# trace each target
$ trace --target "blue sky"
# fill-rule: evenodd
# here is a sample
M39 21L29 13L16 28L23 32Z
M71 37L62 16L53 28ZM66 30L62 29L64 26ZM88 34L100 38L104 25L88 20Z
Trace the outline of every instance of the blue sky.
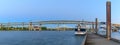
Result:
M0 0L0 22L21 22L36 21L41 20L39 21L46 20L81 20L83 19L89 21L94 21L95 18L97 18L101 21L106 21L106 0ZM120 5L120 0L111 0L112 4L112 22L115 23L120 23L119 18L120 20L120 7L119 3Z

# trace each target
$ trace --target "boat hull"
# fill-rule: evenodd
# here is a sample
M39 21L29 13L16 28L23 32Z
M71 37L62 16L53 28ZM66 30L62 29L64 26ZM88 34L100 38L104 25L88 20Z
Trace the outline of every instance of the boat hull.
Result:
M86 35L86 32L75 32L75 35L79 35L83 36Z

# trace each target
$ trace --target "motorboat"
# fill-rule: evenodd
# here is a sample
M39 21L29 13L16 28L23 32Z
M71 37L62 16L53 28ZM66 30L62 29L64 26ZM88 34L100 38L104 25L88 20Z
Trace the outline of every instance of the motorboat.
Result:
M86 35L87 31L85 28L81 28L79 29L75 29L75 35Z
M86 26L84 26L82 25L81 27L79 23L76 29L75 27L75 35L86 35L87 31Z

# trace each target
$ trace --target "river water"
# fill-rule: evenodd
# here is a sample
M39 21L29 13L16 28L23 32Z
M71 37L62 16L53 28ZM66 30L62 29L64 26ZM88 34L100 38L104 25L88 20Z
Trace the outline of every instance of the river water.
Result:
M84 36L76 36L74 35L74 31L0 31L0 45L80 45L82 43Z
M112 32L111 36L112 38L120 40L120 32Z
M111 38L115 38L114 39L120 40L120 32L111 32ZM106 31L98 31L98 34L102 35L106 35Z

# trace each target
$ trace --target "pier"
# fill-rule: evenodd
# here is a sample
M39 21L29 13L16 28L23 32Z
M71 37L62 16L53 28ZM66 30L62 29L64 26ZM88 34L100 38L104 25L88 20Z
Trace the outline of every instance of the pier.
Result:
M96 21L95 25L96 23L95 28L94 32L96 33L88 32L87 35L86 41L85 45L120 45L120 40L113 39L111 36L112 31L111 33L112 28L111 23L111 1L107 1L106 4L106 35L103 36L103 35L98 34L98 29L99 31L98 26L98 19L96 17L95 23Z
M31 16L31 21L32 20L37 20L38 17L38 20L38 21L34 21L20 22L16 22L12 21L4 23L0 22L0 41L0 45L120 45L120 23L119 26L114 26L119 24L113 24L111 20L111 1L106 1L106 14L104 15L104 13L99 13L99 10L96 10L94 7L97 7L98 7L98 9L102 8L97 6L101 6L99 5L95 5L91 4L94 6L93 8L91 5L89 5L91 2L90 3L86 1L83 4L81 3L83 6L77 7L79 6L73 3L71 6L71 4L73 1L71 2L67 1L65 2L63 1L45 1L44 2L35 0L39 3L32 3L34 4L31 3L32 2L35 2L33 1L32 0L29 5L29 3L26 5L22 4L25 7L22 7L20 6L23 1L18 1L20 4L15 6L13 4L12 7L14 7L15 8L19 7L18 14L21 15L22 15L20 10L22 10L19 8L25 8L25 10L29 10L30 11L23 11L24 13L26 12L31 12L33 11L33 14L31 13L26 15L34 15L33 16L33 17ZM79 30L76 31L81 32L83 31L80 31L80 27L82 30L82 25L86 25L83 27L87 28L83 30L88 30L84 33L82 34L86 34L81 36L82 35L77 36L74 34L76 34L74 30L77 29L74 27L78 27ZM72 30L68 31L69 29L66 31L67 26L66 27L64 26L63 25L67 25L66 24L71 25L69 24L74 24L73 28L69 28ZM5 9L5 11L0 11L2 12L0 13L4 12L5 16L6 15L9 15L10 11L8 10L9 13L7 14L7 7L6 5L3 5L2 8L4 7ZM103 19L102 16L105 16L106 20L104 22L100 21L99 20L99 16L97 15L102 15L101 17L104 21L104 17ZM49 28L48 29L46 25L49 25L49 27L51 27L56 24L55 28ZM29 20L30 19L29 16L24 16L25 14L23 16L27 20ZM102 28L99 26L104 25L103 30L99 29ZM64 20L64 19L68 19L66 18L70 19L70 18L74 20L72 20ZM36 19L36 15L41 15L43 15L42 16L38 16ZM58 19L56 20L54 20L50 17L56 18L54 19ZM81 10L82 9L85 7L85 11ZM116 37L118 38L114 38L113 35L116 35ZM13 13L14 15L18 15L14 12ZM59 17L61 19L63 18L63 20L60 20L59 21ZM84 20L80 18L86 18L86 19ZM87 15L84 17L82 17L83 15ZM12 10L14 11L18 12L17 11L17 10ZM66 9L70 7L72 8L68 9ZM80 12L79 11L79 7L80 9L81 7ZM87 19L87 18L85 17L91 17ZM26 1L25 3L28 2L30 1ZM9 8L11 6L10 4L10 6L8 5ZM78 15L78 17L76 16L73 15ZM33 5L36 4L35 7ZM26 7L30 7L28 9ZM12 13L10 16L12 17ZM64 17L66 15L67 18ZM42 27L45 25L46 27ZM60 26L62 25L64 27L62 27ZM116 33L117 32L118 35L117 36ZM76 3L79 4L80 2ZM40 10L39 8L42 7ZM46 15L48 16L43 16L44 15ZM59 15L61 15L62 16L57 16ZM59 4L56 3L60 2L59 3ZM55 4L55 6L52 5ZM37 9L34 8L38 8L39 9ZM94 12L95 10L97 12ZM42 14L39 14L40 12ZM53 25L51 26L51 23ZM45 28L45 30L42 29ZM18 2L13 2L16 3ZM49 4L52 3L54 4ZM50 6L45 6L48 5ZM100 11L103 12L105 11ZM8 18L11 19L13 18ZM93 20L91 19L94 18ZM41 20L40 22L39 19ZM77 20L74 19L79 19ZM8 3L9 1L6 3ZM82 2L84 1L80 1ZM70 4L69 6L69 2ZM87 4L85 3L89 3ZM32 4L33 6L32 8ZM9 9L11 10L13 9ZM92 11L93 9L94 11ZM38 14L36 14L37 12ZM54 16L55 14L56 16ZM15 18L17 18L16 16ZM18 19L17 21L19 21ZM113 34L114 32L115 34ZM61 5L62 4L64 5ZM50 7L51 6L53 7ZM64 7L66 8L63 8ZM92 8L89 8L90 7ZM45 8L47 9L44 9ZM55 9L52 9L53 8ZM61 9L62 8L64 9ZM92 10L89 10L90 9ZM65 11L66 10L68 11ZM97 14L94 14L95 13ZM27 17L29 18L26 18ZM89 20L91 21L88 21ZM77 25L79 26L76 26Z
M120 43L110 40L105 39L105 38L93 33L89 33L87 34L86 45L120 45Z

